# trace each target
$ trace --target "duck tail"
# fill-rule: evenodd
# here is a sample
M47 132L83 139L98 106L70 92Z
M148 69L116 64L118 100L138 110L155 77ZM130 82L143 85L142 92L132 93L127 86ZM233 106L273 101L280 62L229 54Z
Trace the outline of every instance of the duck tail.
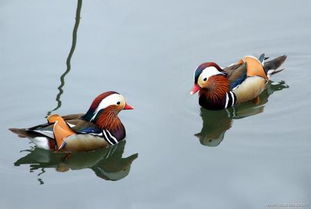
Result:
M29 132L25 129L11 128L9 128L10 131L18 135L19 137L24 138L28 136L29 136Z
M278 69L284 62L288 56L284 55L271 60L264 63L264 69L269 79L270 77L270 76L277 73L282 71L283 70L285 69Z
M42 134L34 132L34 131L27 128L21 128L23 129L15 128L9 128L10 131L16 134L21 138L34 138L38 136L41 136Z

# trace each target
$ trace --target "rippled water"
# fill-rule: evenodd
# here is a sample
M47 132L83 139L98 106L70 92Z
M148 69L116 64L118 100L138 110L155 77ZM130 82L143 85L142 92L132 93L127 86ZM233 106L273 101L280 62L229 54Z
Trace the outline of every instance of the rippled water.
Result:
M98 1L45 1L33 0L29 1L1 0L0 5L0 62L1 112L0 199L0 208L193 208L247 208L265 208L296 207L311 208L311 184L310 98L311 34L311 1L305 1L208 1L204 0L186 1ZM85 112L93 98L100 93L109 90L115 90L123 94L129 103L135 106L135 110L119 114L128 132L126 143L111 148L89 153L76 153L71 156L56 154L33 148L29 141L19 138L8 131L9 127L28 127L45 121L45 116L51 111L64 114ZM273 77L274 82L264 94L259 104L248 104L224 111L214 112L200 109L196 96L190 96L189 91L192 86L193 72L198 64L212 60L223 66L236 61L245 54L252 54L257 56L263 52L270 57L286 54L289 58L284 65L286 70ZM76 12L81 12L80 25L75 20Z

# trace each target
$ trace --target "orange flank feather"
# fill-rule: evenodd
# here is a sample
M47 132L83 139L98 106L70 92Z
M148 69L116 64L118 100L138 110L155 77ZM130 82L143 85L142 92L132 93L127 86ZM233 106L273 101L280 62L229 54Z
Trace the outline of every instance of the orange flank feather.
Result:
M268 80L268 78L266 74L262 64L257 58L250 56L245 56L245 57L241 59L238 63L241 64L246 63L247 65L247 76L259 76L265 79L266 80Z
M60 118L62 117L57 114L52 114L54 115L49 115L47 119L49 123L54 123Z
M50 123L54 123L53 127L53 131L56 141L58 149L61 149L64 142L64 139L71 135L75 134L75 132L71 130L65 121L62 117L56 114L55 114L48 117L48 122Z

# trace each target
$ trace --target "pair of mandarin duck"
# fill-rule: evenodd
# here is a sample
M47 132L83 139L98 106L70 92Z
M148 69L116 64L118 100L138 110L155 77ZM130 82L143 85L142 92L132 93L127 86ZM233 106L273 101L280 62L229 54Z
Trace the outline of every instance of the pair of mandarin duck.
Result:
M49 150L66 152L79 151L88 151L117 144L125 138L126 134L125 128L118 117L118 113L123 110L133 110L132 106L126 103L125 98L117 92L110 91L101 94L95 98L87 112L84 114L76 114L61 116L56 114L50 115L47 119L47 123L24 129L18 129L14 128L9 129L20 136L29 138L37 147ZM281 56L266 62L268 58L263 54L258 58L251 56L246 56L237 62L227 67L223 68L213 62L207 62L202 64L195 70L194 83L191 94L199 93L199 104L204 108L212 110L218 110L225 109L238 104L250 101L258 102L259 96L266 88L271 75L280 72L279 66L285 61L286 56Z

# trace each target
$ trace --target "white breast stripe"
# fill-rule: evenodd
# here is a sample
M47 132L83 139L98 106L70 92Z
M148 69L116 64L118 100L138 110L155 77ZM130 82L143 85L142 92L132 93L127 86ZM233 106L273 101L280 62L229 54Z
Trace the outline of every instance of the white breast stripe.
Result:
M103 135L102 131L101 133L88 133L91 135L100 137L104 136Z
M233 106L235 103L235 97L233 92L231 90L230 93L232 98L232 102L231 106Z
M103 134L104 134L106 140L112 145L115 143L112 143L107 135L106 136L105 130L103 130Z
M75 125L67 122L67 125L71 128L75 126Z
M107 130L106 130L108 134L115 142L116 143L118 143L118 140Z
M228 98L228 93L226 93L225 106L226 109L228 105L229 96Z

